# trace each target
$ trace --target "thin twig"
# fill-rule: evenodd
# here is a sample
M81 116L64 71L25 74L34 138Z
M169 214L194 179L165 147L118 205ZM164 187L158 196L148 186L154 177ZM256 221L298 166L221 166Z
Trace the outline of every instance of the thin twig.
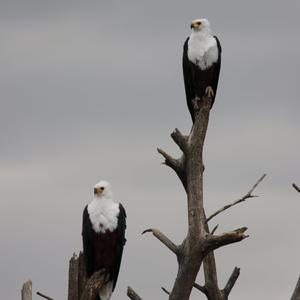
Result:
M168 295L170 295L170 292L163 287L160 288Z
M142 300L142 299L132 288L128 286L127 291L127 295L130 299L135 300Z
M150 232L159 240L175 254L177 255L178 253L178 247L166 236L159 230L158 229L154 229L150 228L150 229L145 230L141 233L144 234Z
M217 224L213 229L211 232L212 236L214 234L217 229L219 225Z
M193 287L197 289L203 293L207 296L208 294L208 292L205 286L202 286L196 283L194 283Z
M49 300L54 300L54 299L43 294L39 292L35 293L39 296Z
M298 186L294 183L292 185L295 189L297 191L300 193L300 187Z
M216 216L222 212L250 198L254 198L259 196L253 195L252 194L252 193L254 190L261 182L266 176L266 174L264 174L261 177L248 192L247 194L246 194L241 198L237 200L230 204L226 205L222 208L218 210L207 218L206 222L209 222L212 218Z

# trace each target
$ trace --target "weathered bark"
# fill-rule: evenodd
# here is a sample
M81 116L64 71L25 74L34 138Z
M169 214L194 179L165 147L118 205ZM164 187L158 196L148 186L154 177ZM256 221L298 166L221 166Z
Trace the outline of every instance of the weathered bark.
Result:
M106 281L105 270L100 270L92 275L88 280L83 290L81 295L80 300L95 300L97 296L99 291L103 285Z
M32 300L32 282L33 281L29 280L23 284L21 291L21 299L24 300Z
M247 228L243 228L219 235L215 235L209 232L203 204L203 174L204 168L202 156L204 142L208 126L211 102L211 98L205 97L194 101L194 108L196 112L196 118L189 136L185 136L176 128L171 135L172 138L182 151L183 154L181 158L175 159L164 151L160 149L157 150L165 159L165 164L170 167L175 171L182 183L187 193L188 223L188 232L186 237L180 246L176 245L157 229L149 229L144 232L150 232L172 251L177 256L178 266L178 271L173 288L169 295L169 300L185 300L189 299L192 288L196 287L208 296L209 292L207 286L203 287L194 283L205 256L215 249L231 243L237 242L247 237L244 233ZM215 280L209 280L217 287L217 279L215 275ZM224 294L224 293L218 289L219 294ZM214 261L213 255L209 261Z
M84 261L84 257L82 252L81 251L77 257L74 253L69 262L69 272L68 293L68 300L79 300L80 298L85 285L86 285L86 278Z

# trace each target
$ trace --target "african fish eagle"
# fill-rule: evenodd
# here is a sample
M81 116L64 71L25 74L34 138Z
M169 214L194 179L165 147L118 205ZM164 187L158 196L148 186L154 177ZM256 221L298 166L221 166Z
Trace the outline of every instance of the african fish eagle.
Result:
M221 64L221 53L222 51L220 43L217 37L212 35L209 21L206 19L196 19L191 24L192 33L190 35L185 41L183 49L183 57L182 61L183 67L183 72L187 104L193 121L194 123L195 117L192 100L196 98L200 99L205 95L212 97L212 106L214 102L217 90L218 83Z
M126 241L125 237L126 221L126 213L124 207L119 203L114 202L110 184L106 181L101 181L94 186L94 200L84 208L83 215L82 234L84 255L87 275L88 279L97 271L104 269L107 277L107 281L99 292L99 296L100 300L109 300L116 285L119 272L124 245Z

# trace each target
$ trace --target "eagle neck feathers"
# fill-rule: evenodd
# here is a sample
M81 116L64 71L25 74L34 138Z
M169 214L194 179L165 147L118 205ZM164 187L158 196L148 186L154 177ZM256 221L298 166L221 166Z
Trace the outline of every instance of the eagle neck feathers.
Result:
M108 230L111 232L115 230L118 226L119 204L114 202L112 198L108 196L103 196L101 197L95 197L93 201L89 204L87 208L90 220L93 228L96 233L104 233Z
M214 36L208 31L200 32L192 32L189 38L188 43L188 59L202 70L205 70L212 66L213 63L217 62L219 54L218 51L217 42Z

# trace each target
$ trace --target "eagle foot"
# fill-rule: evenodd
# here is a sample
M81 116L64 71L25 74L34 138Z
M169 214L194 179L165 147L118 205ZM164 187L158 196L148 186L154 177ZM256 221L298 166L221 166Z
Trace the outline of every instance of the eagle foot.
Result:
M207 86L205 90L205 96L211 98L215 97L214 96L214 92L211 86Z
M201 99L199 97L195 97L192 101L193 109L196 111L200 109L200 106L199 106Z

